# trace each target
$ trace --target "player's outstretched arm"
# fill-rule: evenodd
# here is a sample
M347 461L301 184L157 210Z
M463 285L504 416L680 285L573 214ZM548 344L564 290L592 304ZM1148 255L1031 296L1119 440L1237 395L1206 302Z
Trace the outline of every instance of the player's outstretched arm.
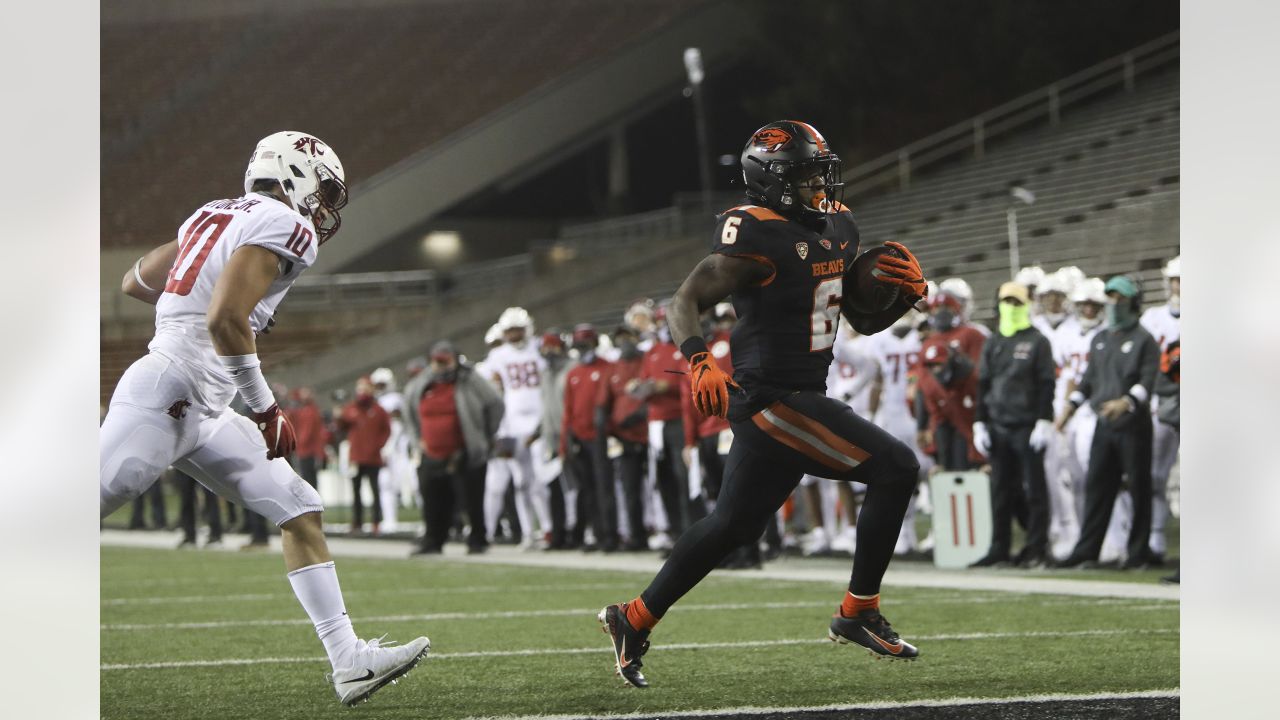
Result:
M125 274L122 280L122 291L127 295L152 305L157 304L167 280L167 275L177 256L179 244L176 239L153 249L138 259L135 263Z
M717 366L702 335L698 318L701 313L730 294L766 280L772 273L772 269L754 260L713 254L702 260L694 269L674 296L668 312L668 322L673 340L690 363L690 377L692 397L695 408L704 415L726 417L729 405L728 387L737 383Z
M694 337L701 338L701 326L699 320L700 314L733 293L759 283L770 277L771 271L767 266L754 260L717 254L711 254L704 258L693 270L676 292L668 309L668 323L673 343L682 348L685 341Z

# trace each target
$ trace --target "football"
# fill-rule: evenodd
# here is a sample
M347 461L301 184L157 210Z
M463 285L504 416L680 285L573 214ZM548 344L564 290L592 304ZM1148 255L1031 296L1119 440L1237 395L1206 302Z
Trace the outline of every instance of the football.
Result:
M900 252L889 246L879 246L870 249L858 256L845 272L843 283L842 311L847 315L867 315L880 312L888 308L898 299L900 292L899 286L879 281L884 273L876 268L877 259L886 253L898 257L904 257Z

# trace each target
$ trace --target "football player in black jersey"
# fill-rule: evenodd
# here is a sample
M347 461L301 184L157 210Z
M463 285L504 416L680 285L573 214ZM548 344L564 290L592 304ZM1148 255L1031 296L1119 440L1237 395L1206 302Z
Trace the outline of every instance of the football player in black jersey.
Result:
M837 201L840 161L814 127L796 120L769 123L754 134L741 155L748 203L726 211L719 217L713 250L693 270L671 301L668 318L672 337L689 361L694 404L701 413L729 418L734 435L715 511L686 530L652 583L634 600L605 607L598 616L614 645L617 671L630 686L648 686L640 669L651 629L675 602L697 584L734 548L759 539L766 525L805 474L864 483L869 486L857 529L857 541L850 586L829 627L830 640L861 645L880 657L912 659L919 651L898 637L879 610L879 590L918 476L918 461L908 447L842 403L825 396L825 383L842 308L843 277L859 252L859 233L851 213ZM880 281L900 288L896 298L887 309L868 316L845 312L854 329L867 336L885 329L927 294L926 282L913 255L895 242L899 257L884 255L876 260ZM739 320L731 335L733 378L717 368L700 333L699 314L729 295Z

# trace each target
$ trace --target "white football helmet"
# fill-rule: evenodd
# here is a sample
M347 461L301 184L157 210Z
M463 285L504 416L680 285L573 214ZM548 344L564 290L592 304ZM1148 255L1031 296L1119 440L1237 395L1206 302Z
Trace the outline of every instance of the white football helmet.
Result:
M1180 254L1168 261L1162 271L1164 278L1180 278Z
M527 334L533 334L534 330L534 324L528 312L524 309L520 307L508 307L500 316L497 323L497 327L502 332L515 328L524 328Z
M1045 276L1041 282L1037 285L1035 293L1037 297L1056 292L1064 296L1070 295L1070 289L1067 284L1067 279L1063 277L1060 273L1054 272Z
M1064 292L1069 298L1077 286L1087 278L1082 270L1076 266L1065 266L1058 269L1054 274L1059 280Z
M1044 282L1046 275L1042 268L1038 265L1025 266L1017 272L1013 280L1030 288L1038 288L1039 285Z
M484 336L484 341L485 345L491 347L502 342L502 330L496 322L487 330Z
M246 194L251 192L256 180L270 180L278 183L299 213L312 219L318 236L318 243L322 244L336 233L341 223L339 211L347 204L348 198L344 169L337 155L328 145L311 135L294 131L281 131L268 136L259 141L250 159L245 173L244 188ZM324 212L317 219L317 209Z
M625 312L623 320L625 324L642 334L653 330L655 322L654 300L647 298L642 298L632 302Z
M943 280L938 287L938 291L956 298L960 303L962 316L967 320L971 314L973 299L973 292L971 287L964 279L957 277L951 277Z
M1169 303L1174 309L1175 313L1180 311L1180 254L1168 261L1162 270L1163 282L1166 295ZM1174 278L1179 280L1179 288L1178 292L1174 292L1171 282Z
M395 380L393 372L390 368L384 367L380 367L373 371L370 376L371 381L376 385L383 385L386 391L395 391Z
M1105 306L1107 302L1105 290L1105 284L1103 280L1095 277L1086 279L1080 282L1070 295L1069 300L1074 303L1090 302Z

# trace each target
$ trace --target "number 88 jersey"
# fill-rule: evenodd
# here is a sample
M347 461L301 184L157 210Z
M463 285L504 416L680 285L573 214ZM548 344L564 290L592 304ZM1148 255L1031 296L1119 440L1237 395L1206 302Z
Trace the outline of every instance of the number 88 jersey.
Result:
M732 300L738 320L730 338L735 380L753 395L752 386L788 391L805 390L824 392L840 315L843 272L858 253L859 234L851 213L838 203L820 233L766 208L750 205L735 207L720 216L715 236L714 253L753 260L768 267L771 274L757 285L734 294Z

